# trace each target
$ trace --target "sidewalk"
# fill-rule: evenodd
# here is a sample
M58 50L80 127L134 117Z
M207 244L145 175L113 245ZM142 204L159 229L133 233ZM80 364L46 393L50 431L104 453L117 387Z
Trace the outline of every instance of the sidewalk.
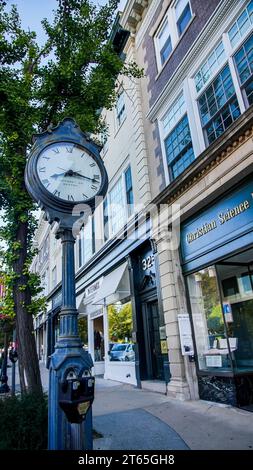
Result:
M189 449L196 450L248 450L253 449L253 413L229 406L221 405L209 402L199 401L182 401L171 399L164 395L146 390L141 390L129 385L100 378L96 378L95 395L93 406L93 428L104 437L94 439L94 449L101 450L185 450ZM44 365L40 363L42 381L44 390L48 391L48 371ZM9 384L11 387L11 372L9 372Z
M101 433L104 437L94 441L94 448L102 450L109 449L133 450L137 449L170 450L182 449L203 450L248 450L253 449L253 413L227 406L201 401L193 401L183 402L173 399L169 399L164 395L144 390L140 390L128 385L111 382L111 387L104 387L101 379L97 379L96 396L93 407L94 425L95 430Z

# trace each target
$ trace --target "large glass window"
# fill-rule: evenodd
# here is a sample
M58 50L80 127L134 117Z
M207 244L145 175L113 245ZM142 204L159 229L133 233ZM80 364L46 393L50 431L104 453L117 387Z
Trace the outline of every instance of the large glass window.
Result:
M174 179L182 173L190 164L194 159L194 153L192 145L191 136L188 121L187 114L179 122L172 132L168 136L165 140L165 146L168 164L171 178Z
M249 39L245 42L235 55L234 59L238 74L240 83L242 87L243 93L249 105L253 104L253 35L251 35Z
M216 265L216 267L221 286L221 294L227 333L230 346L230 351L234 366L234 371L245 372L253 370L253 251L252 249L238 255L231 257Z
M135 356L134 345L132 339L133 324L132 317L132 307L131 302L119 302L108 306L108 313L109 335L109 355L110 361L132 362L135 361Z
M188 276L188 284L197 352L199 369L213 371L253 372L253 249L227 259L214 266L208 267Z
M199 370L231 370L231 365L227 350L224 352L220 347L226 339L225 330L219 293L218 283L216 275L215 267L211 266L188 276L188 283L194 329L198 360Z
M208 143L210 144L218 138L240 115L240 111L231 75L228 64L218 75L208 87L204 93L200 97L198 101L200 110L201 119Z
M103 316L99 316L93 320L94 341L94 358L95 362L105 361L104 360L105 353L104 344L104 333Z
M250 28L253 23L253 0L251 0L248 4L247 6L242 12L238 18L234 23L228 32L228 34L232 47L233 47L237 44L240 39Z
M225 57L225 52L224 47L222 41L212 50L207 59L196 73L194 78L197 92L199 92L210 78L211 77L213 76L218 68L222 63Z

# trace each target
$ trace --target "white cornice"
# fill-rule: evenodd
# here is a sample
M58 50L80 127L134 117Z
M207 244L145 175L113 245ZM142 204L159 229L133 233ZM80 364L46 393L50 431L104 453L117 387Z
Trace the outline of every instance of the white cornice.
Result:
M120 23L123 27L127 29L131 29L133 33L136 29L137 24L142 21L142 14L143 12L146 8L152 1L153 0L129 0L126 4L121 17L120 19Z
M208 43L210 43L213 38L221 27L225 30L226 19L237 10L241 7L240 3L238 6L238 0L222 0L213 13L207 26L202 31L195 41L185 57L177 68L175 72L169 80L161 93L147 114L147 118L154 122L160 109L168 99L171 93L178 85L188 73L190 68L192 68L192 64L196 61Z
M136 34L136 48L138 49L149 26L151 21L153 20L155 14L158 7L161 2L161 0L151 0L148 10L138 31Z

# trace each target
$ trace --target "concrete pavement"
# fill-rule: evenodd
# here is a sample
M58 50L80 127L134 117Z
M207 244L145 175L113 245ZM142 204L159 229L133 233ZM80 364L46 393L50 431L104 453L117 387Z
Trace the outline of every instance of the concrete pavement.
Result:
M158 393L137 389L129 385L111 382L111 386L104 387L101 381L96 391L96 396L93 407L94 429L103 434L103 438L94 441L94 448L103 450L108 449L162 449L174 450L179 449L206 450L248 450L253 449L253 413L228 406L201 401L188 401L182 402ZM154 417L159 420L154 422Z
M93 428L103 436L94 440L94 449L103 450L109 449L132 450L185 450L189 449L196 450L248 450L253 449L253 413L229 406L201 401L181 401L169 398L163 394L139 389L129 385L100 378L96 378L96 392L93 407ZM48 390L48 371L41 362L41 373L44 390ZM11 369L8 368L9 383L11 387Z

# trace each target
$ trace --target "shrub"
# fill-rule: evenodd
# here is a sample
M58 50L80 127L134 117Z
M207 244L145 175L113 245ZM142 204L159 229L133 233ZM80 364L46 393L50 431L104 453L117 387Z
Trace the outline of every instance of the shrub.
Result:
M21 397L17 396L13 397L8 397L0 399L0 450L32 450L47 449L47 424L48 420L47 415L47 395L42 396L44 397L28 394Z

